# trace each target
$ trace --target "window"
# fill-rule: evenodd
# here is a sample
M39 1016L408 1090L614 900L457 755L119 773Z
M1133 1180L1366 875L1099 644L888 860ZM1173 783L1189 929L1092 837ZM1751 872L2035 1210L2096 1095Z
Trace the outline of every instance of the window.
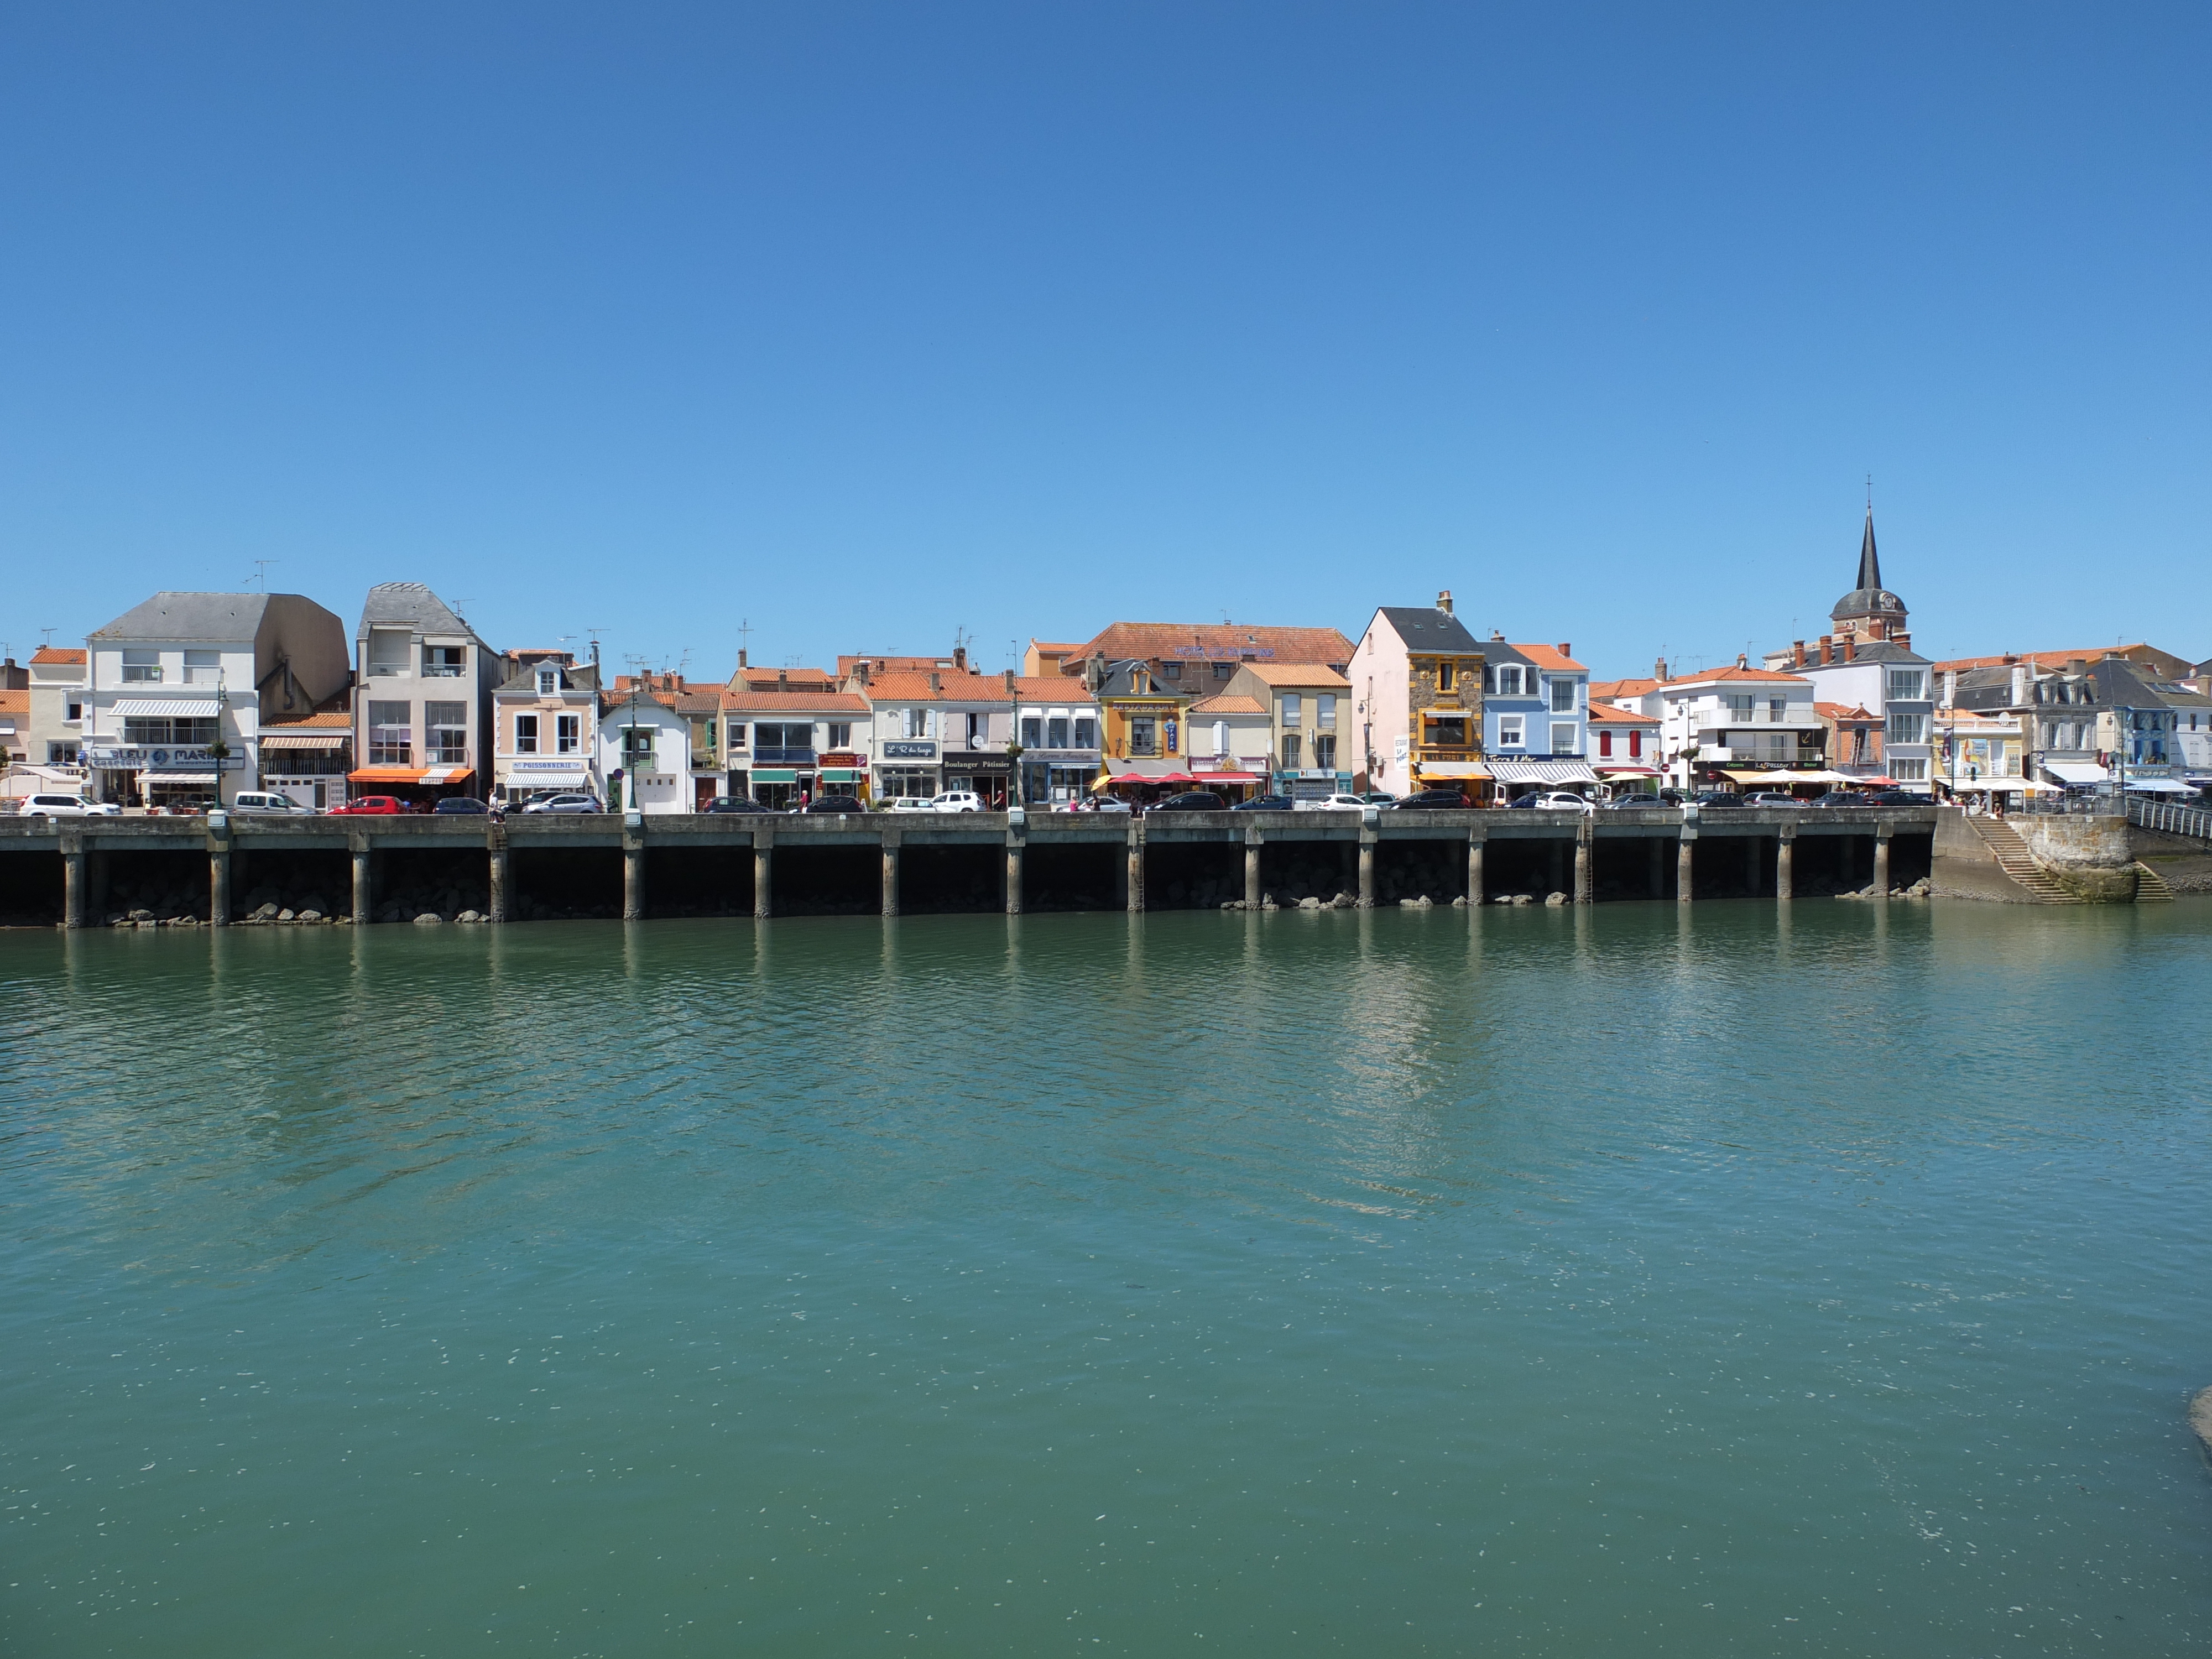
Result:
M218 684L221 679L220 653L210 649L186 649L183 654L183 683L187 684L213 686Z
M1495 670L1496 694L1504 696L1518 696L1523 695L1523 670L1520 665L1501 664Z
M1726 698L1729 720L1747 724L1753 719L1755 700L1750 694L1729 694Z
M1597 732L1598 753L1600 758L1609 758L1613 755L1613 733L1608 730L1601 730Z
M408 673L410 658L411 635L403 629L371 629L369 641L369 674L379 677L398 676Z
M562 755L577 753L580 746L580 716L574 714L561 714L556 717L556 751Z
M550 696L557 694L559 690L559 671L550 667L541 667L537 672L537 691L542 696Z
M1628 734L1628 755L1630 758L1640 758L1643 753L1642 732L1638 729L1632 729Z
M125 683L159 683L162 678L159 651L126 648L122 653L123 664L122 677Z
M1777 696L1769 700L1768 706L1769 719L1771 723L1783 724L1786 718L1786 700Z
M746 745L746 723L733 720L728 723L727 732L727 744L731 750L743 750Z
M1336 770L1336 756L1337 738L1332 734L1322 734L1316 737L1314 744L1314 758L1316 769L1333 771Z
M1925 716L1911 714L1892 714L1887 718L1887 741L1892 744L1918 744L1923 741Z
M411 706L405 702L371 702L368 711L370 765L411 765Z
M851 742L852 722L826 722L828 746L833 750L842 750L849 748Z
M514 752L518 754L534 754L538 752L539 716L531 714L520 714L514 717Z
M1337 698L1334 693L1316 694L1316 726L1322 731L1334 731L1336 721Z
M1518 715L1500 716L1498 726L1498 744L1501 749L1518 749L1523 747L1524 717Z
M1301 736L1295 732L1285 733L1281 739L1281 768L1286 771L1295 771L1301 768Z
M1575 711L1577 705L1577 682L1569 678L1553 678L1548 683L1550 699L1550 712L1556 714L1570 714Z
M649 772L653 769L655 731L653 727L622 727L622 764L627 772Z
M426 677L459 678L463 672L465 648L459 646L425 647L423 672Z
M1553 755L1571 755L1579 751L1577 726L1572 722L1553 722L1550 728L1550 745L1548 752Z
M1050 718L1046 726L1048 747L1063 750L1070 746L1070 720L1065 716Z
M1281 696L1279 701L1279 721L1284 727L1297 728L1303 724L1303 703L1301 695L1295 693L1288 693Z
M1217 681L1227 681L1232 675L1234 665L1228 663L1217 663L1212 665L1212 677Z
M965 747L971 751L983 748L988 741L988 715L984 714L969 713L964 717Z
M1439 691L1448 692L1455 690L1455 665L1453 660L1447 659L1439 661L1437 666L1437 683Z
M133 746L205 746L216 741L219 723L215 718L187 719L125 717L125 743Z
M1035 749L1043 746L1044 723L1042 717L1025 716L1021 719L1019 727L1019 740L1024 749Z
M71 700L65 703L65 723L80 723L82 718L82 705L81 702Z
M1158 754L1157 720L1148 717L1132 717L1128 723L1130 755L1137 757L1148 757Z
M1917 701L1923 697L1923 678L1921 671L1915 669L1893 669L1887 673L1887 698L1893 701Z
M1182 664L1178 661L1169 661L1163 665L1164 677L1170 680L1180 681L1182 677Z
M1928 763L1925 760L1893 760L1888 764L1889 773L1900 782L1926 781Z
M1095 720L1091 717L1075 717L1073 722L1073 741L1071 746L1078 750L1090 750L1097 747Z
M928 731L928 710L920 708L909 708L904 711L903 736L910 739L918 739L927 737Z
M1863 763L1868 760L1869 732L1863 726L1852 728L1851 735L1851 759L1854 763Z
M47 762L48 765L73 765L77 763L80 751L79 744L75 741L61 741L48 743Z
M1449 748L1464 748L1468 746L1467 721L1465 717L1429 717L1424 720L1423 742L1427 746Z
M468 705L462 702L430 702L425 705L426 748L431 763L444 766L458 766L468 764Z

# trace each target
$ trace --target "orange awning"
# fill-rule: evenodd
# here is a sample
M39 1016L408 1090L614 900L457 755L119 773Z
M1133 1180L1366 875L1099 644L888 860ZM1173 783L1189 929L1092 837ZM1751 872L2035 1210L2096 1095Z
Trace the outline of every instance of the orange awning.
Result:
M423 781L424 774L422 769L410 768L373 767L356 770L347 775L349 783L392 786L398 785L413 786Z

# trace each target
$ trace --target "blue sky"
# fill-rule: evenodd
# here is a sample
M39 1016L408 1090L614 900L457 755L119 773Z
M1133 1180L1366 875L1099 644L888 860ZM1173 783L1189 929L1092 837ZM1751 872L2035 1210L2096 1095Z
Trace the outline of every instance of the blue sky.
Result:
M256 569L354 619L371 581L427 580L502 647L599 633L608 654L726 674L748 623L753 660L821 662L839 651L942 651L963 627L990 668L1030 636L1081 639L1113 618L1362 624L1376 603L1421 603L1446 586L1478 631L1571 643L1601 674L1727 657L1812 631L1851 580L1869 471L1887 572L1931 655L2140 638L2208 656L2209 12L2195 7L1136 5L355 7L12 6L0 33L0 639L74 641L159 586L239 588Z

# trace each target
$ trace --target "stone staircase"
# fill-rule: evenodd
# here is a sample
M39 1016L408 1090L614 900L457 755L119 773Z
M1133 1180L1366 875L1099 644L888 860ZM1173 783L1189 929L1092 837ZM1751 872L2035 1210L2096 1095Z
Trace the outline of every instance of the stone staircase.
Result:
M1966 819L2008 877L2029 894L2031 902L2051 904L2075 903L2081 902L2045 872L2016 831L2002 820L1978 816Z
M2135 901L2138 904L2154 902L2170 902L2173 901L2172 890L2160 874L2148 865L2139 860L2134 866L2139 873Z

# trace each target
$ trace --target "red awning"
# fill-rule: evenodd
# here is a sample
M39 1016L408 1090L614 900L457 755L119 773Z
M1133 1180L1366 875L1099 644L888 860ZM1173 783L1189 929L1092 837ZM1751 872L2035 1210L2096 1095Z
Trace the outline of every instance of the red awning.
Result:
M1170 772L1157 778L1146 781L1163 784L1185 784L1196 783L1199 780L1191 774L1181 772Z

